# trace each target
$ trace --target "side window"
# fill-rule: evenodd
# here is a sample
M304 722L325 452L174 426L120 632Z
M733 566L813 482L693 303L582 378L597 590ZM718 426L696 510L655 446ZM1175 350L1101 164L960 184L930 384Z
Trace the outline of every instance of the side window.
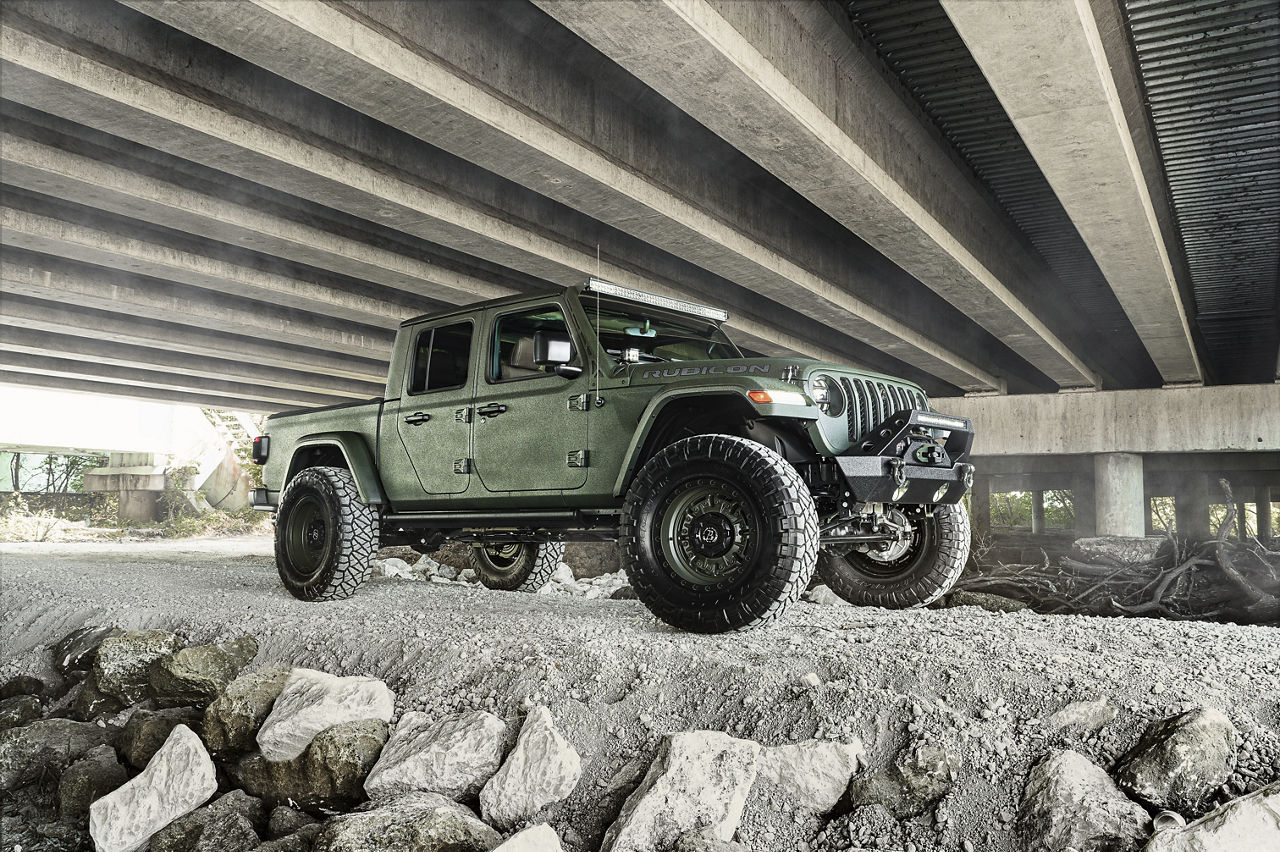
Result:
M470 360L473 325L470 320L434 328L423 329L419 334L414 349L413 365L408 393L413 394L459 388L466 385Z
M535 335L567 342L572 347L571 338L564 315L559 307L548 305L520 312L503 315L495 323L493 345L490 360L490 380L507 381L549 375L550 367L535 362ZM570 362L577 358L577 353L571 349Z

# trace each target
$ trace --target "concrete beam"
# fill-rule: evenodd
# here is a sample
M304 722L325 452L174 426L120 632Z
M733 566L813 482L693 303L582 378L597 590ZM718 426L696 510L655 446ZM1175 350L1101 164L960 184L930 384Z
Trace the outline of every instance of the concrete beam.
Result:
M191 394L205 394L248 400L287 408L314 407L350 402L349 398L299 392L247 383L186 376L182 374L122 367L88 361L0 350L0 368L9 373L18 372L57 379L88 380L101 383L118 384ZM50 381L46 387L59 387L56 382Z
M352 355L375 361L388 361L394 338L394 331L347 324L324 317L283 310L272 303L254 303L190 287L80 266L69 266L39 255L15 253L0 263L0 294L14 295L205 328L299 346L324 349L340 355Z
M1093 256L1166 382L1203 381L1204 376L1164 237L1094 14L1087 2L1065 0L941 0L946 11Z
M688 288L677 281L658 278L625 261L597 257L595 246L565 239L535 225L517 222L493 209L386 166L379 166L313 134L290 135L278 129L280 124L247 117L244 111L186 95L182 86L168 87L69 49L14 25L24 20L11 14L0 29L7 97L19 103L257 182L278 190L536 277L564 284L578 283L591 273L658 293L688 297ZM800 352L840 363L849 363L848 354L778 328L778 318L759 308L729 304L733 317L730 327L751 346L756 339L781 350ZM922 340L928 351L909 349L903 359L957 387L997 387L1000 378ZM866 326L867 335L881 334Z
M1185 453L1227 451L1272 451L1280 449L1280 385L1270 384L1065 393L1046 395L995 396L934 399L933 403L939 411L973 419L975 433L974 456L1022 456L1122 452L1145 453Z
M752 159L987 329L1061 386L1097 386L1100 377L1027 305L1052 274L1026 250L1001 215L901 100L867 58L858 53L824 4L707 2L703 0L665 0L661 2L593 3L534 0L544 10Z
M192 405L202 407L237 410L258 413L273 413L289 409L289 406L266 402L262 400L220 396L212 393L186 392L127 384L120 384L69 378L55 380L48 376L0 369L0 386L8 385L24 387L55 388L60 391L85 394L91 396L121 396L129 398Z
M271 389L274 395L298 394L291 400L282 395L278 401L295 403L301 406L314 404L316 395L345 399L365 399L382 394L385 385L335 377L322 377L316 374L253 362L243 358L233 360L194 355L163 349L132 346L95 338L6 326L0 338L0 351L87 361L98 364L124 368L168 372L198 378L247 383ZM0 308L0 325L4 325L4 316Z

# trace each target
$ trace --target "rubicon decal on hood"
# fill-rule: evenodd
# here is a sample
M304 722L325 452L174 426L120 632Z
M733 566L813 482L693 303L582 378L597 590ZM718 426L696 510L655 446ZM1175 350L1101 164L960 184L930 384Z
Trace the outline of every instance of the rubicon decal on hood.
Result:
M643 371L641 379L656 378L670 378L703 375L734 374L768 374L770 370L770 365L730 365L724 366L689 367L656 369Z

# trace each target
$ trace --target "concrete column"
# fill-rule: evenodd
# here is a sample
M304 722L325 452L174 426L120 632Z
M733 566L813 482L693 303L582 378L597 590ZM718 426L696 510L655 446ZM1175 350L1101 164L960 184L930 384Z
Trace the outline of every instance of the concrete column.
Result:
M1044 492L1040 490L1036 490L1032 492L1031 517L1031 523L1032 533L1036 535L1043 535L1046 531L1046 525L1044 499Z
M1081 471L1074 476L1072 489L1075 530L1076 537L1091 537L1097 534L1096 520L1094 476L1092 472Z
M159 499L161 492L145 490L121 490L118 494L119 498L118 511L119 522L148 523L159 520Z
M1266 486L1259 486L1256 490L1258 540L1265 542L1273 536L1270 487Z
M974 534L989 534L991 527L990 496L991 477L984 475L975 475L971 495L971 526Z
M1205 475L1198 473L1188 473L1175 496L1176 527L1178 535L1195 540L1202 541L1210 538L1209 521L1209 501Z
M1144 500L1142 455L1130 453L1104 453L1094 456L1096 515L1096 534L1102 536L1121 536L1142 537L1145 533L1143 514Z

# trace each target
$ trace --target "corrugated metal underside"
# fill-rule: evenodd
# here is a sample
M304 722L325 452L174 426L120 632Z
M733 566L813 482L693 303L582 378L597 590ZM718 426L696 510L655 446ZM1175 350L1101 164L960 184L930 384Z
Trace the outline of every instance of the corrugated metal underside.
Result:
M848 0L845 6L854 25L963 160L986 187L1054 273L1091 328L1106 335L1136 385L1157 385L1160 379L1144 347L1099 268L938 0Z
M1200 329L1219 382L1265 382L1276 376L1280 334L1277 317L1280 265L1280 5L1274 0L1124 0L1130 29L1190 268Z

